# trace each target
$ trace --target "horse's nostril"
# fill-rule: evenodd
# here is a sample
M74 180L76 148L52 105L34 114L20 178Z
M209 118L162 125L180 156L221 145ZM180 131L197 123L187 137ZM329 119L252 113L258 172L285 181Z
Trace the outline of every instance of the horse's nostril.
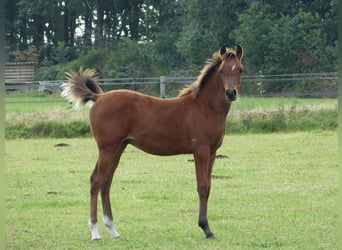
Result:
M237 94L237 90L235 89L232 90L228 89L226 91L226 96L229 101L233 101L236 100Z

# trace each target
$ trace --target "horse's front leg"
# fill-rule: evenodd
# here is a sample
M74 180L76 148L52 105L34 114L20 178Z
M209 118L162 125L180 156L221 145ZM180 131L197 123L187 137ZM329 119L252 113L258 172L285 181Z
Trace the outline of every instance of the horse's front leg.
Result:
M210 147L203 147L194 153L196 171L197 183L197 189L199 197L199 217L198 224L204 232L207 238L215 238L214 234L210 231L207 215L207 205L210 192L211 182L211 175L213 164L215 159L216 153L210 154Z

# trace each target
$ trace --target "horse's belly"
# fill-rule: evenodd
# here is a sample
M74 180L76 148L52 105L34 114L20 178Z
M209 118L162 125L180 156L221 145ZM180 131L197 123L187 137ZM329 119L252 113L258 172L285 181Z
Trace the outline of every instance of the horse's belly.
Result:
M192 151L191 144L187 143L185 140L177 139L169 137L169 138L153 136L143 136L139 137L134 137L130 140L130 144L131 144L135 146L145 152L148 153L156 155L174 155L181 154L192 153Z

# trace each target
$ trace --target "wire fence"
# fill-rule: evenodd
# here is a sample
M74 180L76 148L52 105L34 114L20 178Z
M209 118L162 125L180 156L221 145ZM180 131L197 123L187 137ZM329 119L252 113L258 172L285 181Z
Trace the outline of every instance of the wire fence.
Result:
M240 92L240 96L263 97L304 97L327 98L337 98L337 86L338 76L337 72L325 72L323 73L297 74L263 75L243 76ZM104 78L99 80L103 89L106 91L118 89L128 89L155 96L165 98L177 96L181 89L195 81L197 77L172 77L162 76L160 77L136 78ZM16 83L6 83L6 91L13 91L23 89L30 89L52 93L60 91L60 86L64 81L57 80L55 81L47 81Z

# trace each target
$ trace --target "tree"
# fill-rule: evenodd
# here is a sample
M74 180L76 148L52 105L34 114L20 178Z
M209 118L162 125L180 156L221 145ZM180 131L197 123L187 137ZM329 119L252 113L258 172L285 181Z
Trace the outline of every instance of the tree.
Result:
M86 48L89 47L91 47L92 43L92 36L93 30L92 26L93 22L93 16L94 2L90 0L88 1L84 1L82 5L84 12L84 28L83 39L83 43Z
M22 0L18 2L19 12L18 18L25 21L27 23L23 23L23 27L27 26L26 27L28 30L27 34L24 34L30 44L32 44L38 48L44 44L44 33L48 28L45 23L51 23L51 20L55 12L56 2L52 0L48 1L44 0L38 0L30 1L26 0ZM22 32L25 32L23 28ZM27 41L23 41L24 43Z
M302 37L302 44L303 50L300 55L300 59L302 62L302 70L306 72L309 71L319 72L320 71L334 71L338 69L336 68L337 62L337 49L336 51L337 44L335 40L335 43L329 44L328 38L325 32L323 19L319 13L304 12L301 8L298 15L300 20L299 26L298 24L299 31Z
M305 10L301 7L297 9L295 8L299 6L292 2L285 10L283 4L289 4L284 2L278 2L268 1L271 3L256 1L252 1L247 10L239 15L238 19L240 24L232 34L232 38L241 42L245 50L245 55L244 62L250 74L255 74L259 72L266 74L298 73L301 72L316 72L324 70L335 71L333 62L336 62L336 54L333 54L336 44L329 45L322 22L323 18L318 12L310 12L313 10ZM332 7L331 11L334 11ZM334 37L334 35L329 36Z
M18 0L7 0L5 3L5 10L6 8L5 15L5 20L6 40L6 46L8 51L14 51L17 49L18 41L18 29L16 25L14 25L15 23L19 21L18 18L18 14L19 8L18 10L17 4Z
M247 10L238 16L238 21L241 23L236 28L231 35L231 38L240 42L244 49L244 63L249 74L254 74L260 72L267 73L269 66L267 60L267 58L270 53L271 49L270 50L271 38L270 40L271 29L274 19L272 10L270 5L266 4L260 4L259 1L253 1Z
M182 25L182 31L179 39L177 43L177 47L190 65L202 65L206 58L210 57L213 52L217 50L222 44L226 44L229 46L234 46L238 42L233 40L229 35L237 25L237 16L245 7L245 2L232 1L229 5L225 1L203 0L193 0L191 1L182 1L181 9L184 9L184 15Z
M233 0L228 2L220 0L84 0L6 0L6 47L8 60L14 60L15 51L25 51L33 45L39 54L39 61L45 61L41 65L49 65L70 61L80 53L95 53L92 47L101 51L105 48L110 56L121 56L119 49L128 44L131 48L135 42L146 62L153 64L153 67L140 67L139 74L144 70L150 70L151 74L168 74L171 70L193 75L202 67L206 59L223 44L233 47L238 43L242 45L245 53L244 62L248 74L256 74L260 72L267 74L329 71L335 71L337 63L337 0L288 1L256 0L241 1Z
M181 55L177 49L176 44L180 34L182 25L180 20L183 14L183 12L179 5L179 1L167 0L150 0L149 3L151 7L150 8L148 20L149 20L146 24L146 40L151 49L154 62L159 65L161 71L168 72L172 69L176 68L180 68L184 66L184 61Z

